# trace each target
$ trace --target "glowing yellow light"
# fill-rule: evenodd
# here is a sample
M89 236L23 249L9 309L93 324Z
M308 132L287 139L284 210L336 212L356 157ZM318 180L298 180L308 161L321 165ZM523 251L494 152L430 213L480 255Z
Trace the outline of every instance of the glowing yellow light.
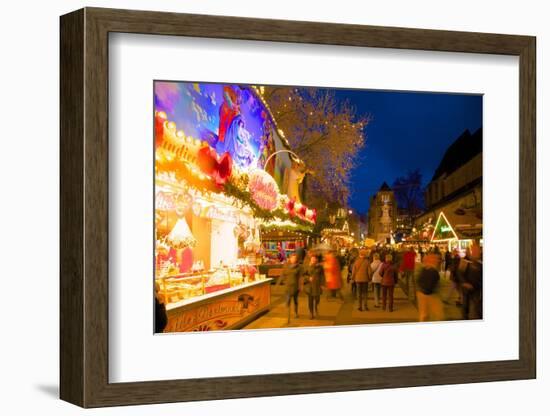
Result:
M167 125L168 129L173 130L175 130L176 126L175 122L171 121L167 123Z
M176 136L179 138L183 138L184 136L184 132L182 130L178 130L176 133Z
M194 143L196 146L200 146L201 142L199 139L195 139Z
M160 112L157 112L157 116L162 119L166 119L167 117L166 113L162 111L158 111Z

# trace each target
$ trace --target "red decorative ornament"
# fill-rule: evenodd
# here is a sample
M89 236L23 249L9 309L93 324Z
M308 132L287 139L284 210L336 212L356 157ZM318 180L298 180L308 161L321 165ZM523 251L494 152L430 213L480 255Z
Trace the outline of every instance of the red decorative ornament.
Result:
M218 164L217 155L214 149L208 146L205 146L198 150L197 161L200 168L203 172L209 175L212 175L216 169Z
M315 208L313 208L312 211L313 211L311 217L312 222L314 222L315 224L317 217L317 212Z
M201 171L213 178L215 182L219 187L223 186L231 175L232 169L232 160L230 154L227 152L223 154L221 158L219 158L215 150L207 145L198 150L197 161Z
M298 215L302 217L305 217L306 215L307 207L305 205L301 205L301 206L298 211Z
M162 112L156 112L155 117L155 143L156 147L157 147L161 146L164 140L164 125L166 121L166 114Z
M295 199L293 198L287 202L285 207L287 211L291 216L295 215L295 210L294 212L295 206Z
M215 181L218 186L223 186L231 175L232 169L232 160L230 154L226 151L222 156L217 163L212 175Z

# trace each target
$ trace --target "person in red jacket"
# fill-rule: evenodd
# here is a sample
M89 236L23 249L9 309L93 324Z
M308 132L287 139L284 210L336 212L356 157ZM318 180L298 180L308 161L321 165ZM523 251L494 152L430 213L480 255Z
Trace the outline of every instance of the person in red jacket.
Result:
M414 287L410 289L411 283L414 283L412 278L414 274L415 265L416 257L416 253L413 248L409 246L403 254L400 270L403 274L405 278L405 287L407 291L407 295L412 298Z
M382 278L381 284L382 288L382 306L383 310L386 310L386 305L388 305L389 312L393 312L394 294L394 289L397 279L397 269L393 263L393 257L390 253L385 256L385 261L381 268L380 274Z

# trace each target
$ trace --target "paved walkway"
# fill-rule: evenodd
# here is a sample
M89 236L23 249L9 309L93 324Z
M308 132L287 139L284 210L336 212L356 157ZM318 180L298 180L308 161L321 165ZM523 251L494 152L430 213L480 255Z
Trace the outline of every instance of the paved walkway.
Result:
M327 299L324 292L319 305L319 317L310 320L306 294L300 294L298 305L299 318L294 318L293 305L290 324L287 320L287 309L284 300L285 287L281 285L271 285L272 306L269 312L247 325L244 329L276 328L318 326L351 325L410 322L416 322L418 318L418 313L413 297L409 298L404 290L404 282L402 279L399 285L395 287L394 298L394 311L390 312L374 307L373 293L369 290L368 297L368 305L369 311L358 311L358 302L352 298L350 285L343 284L344 303L336 298ZM446 320L455 320L460 319L460 310L455 304L457 297L454 291L449 304L445 306ZM440 293L446 296L452 283L442 275L442 279L440 283Z

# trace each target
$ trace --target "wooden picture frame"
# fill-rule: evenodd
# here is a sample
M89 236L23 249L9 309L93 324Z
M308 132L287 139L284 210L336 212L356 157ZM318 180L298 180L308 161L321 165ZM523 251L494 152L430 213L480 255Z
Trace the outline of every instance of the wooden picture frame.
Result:
M61 106L60 203L60 398L83 407L94 407L312 393L536 378L536 199L535 84L536 42L535 37L306 22L91 8L85 8L60 17ZM108 374L108 140L108 36L110 32L355 46L508 55L518 56L520 69L519 92L520 135L519 148L520 171L519 192L519 359L514 360L347 370L127 383L109 383Z

